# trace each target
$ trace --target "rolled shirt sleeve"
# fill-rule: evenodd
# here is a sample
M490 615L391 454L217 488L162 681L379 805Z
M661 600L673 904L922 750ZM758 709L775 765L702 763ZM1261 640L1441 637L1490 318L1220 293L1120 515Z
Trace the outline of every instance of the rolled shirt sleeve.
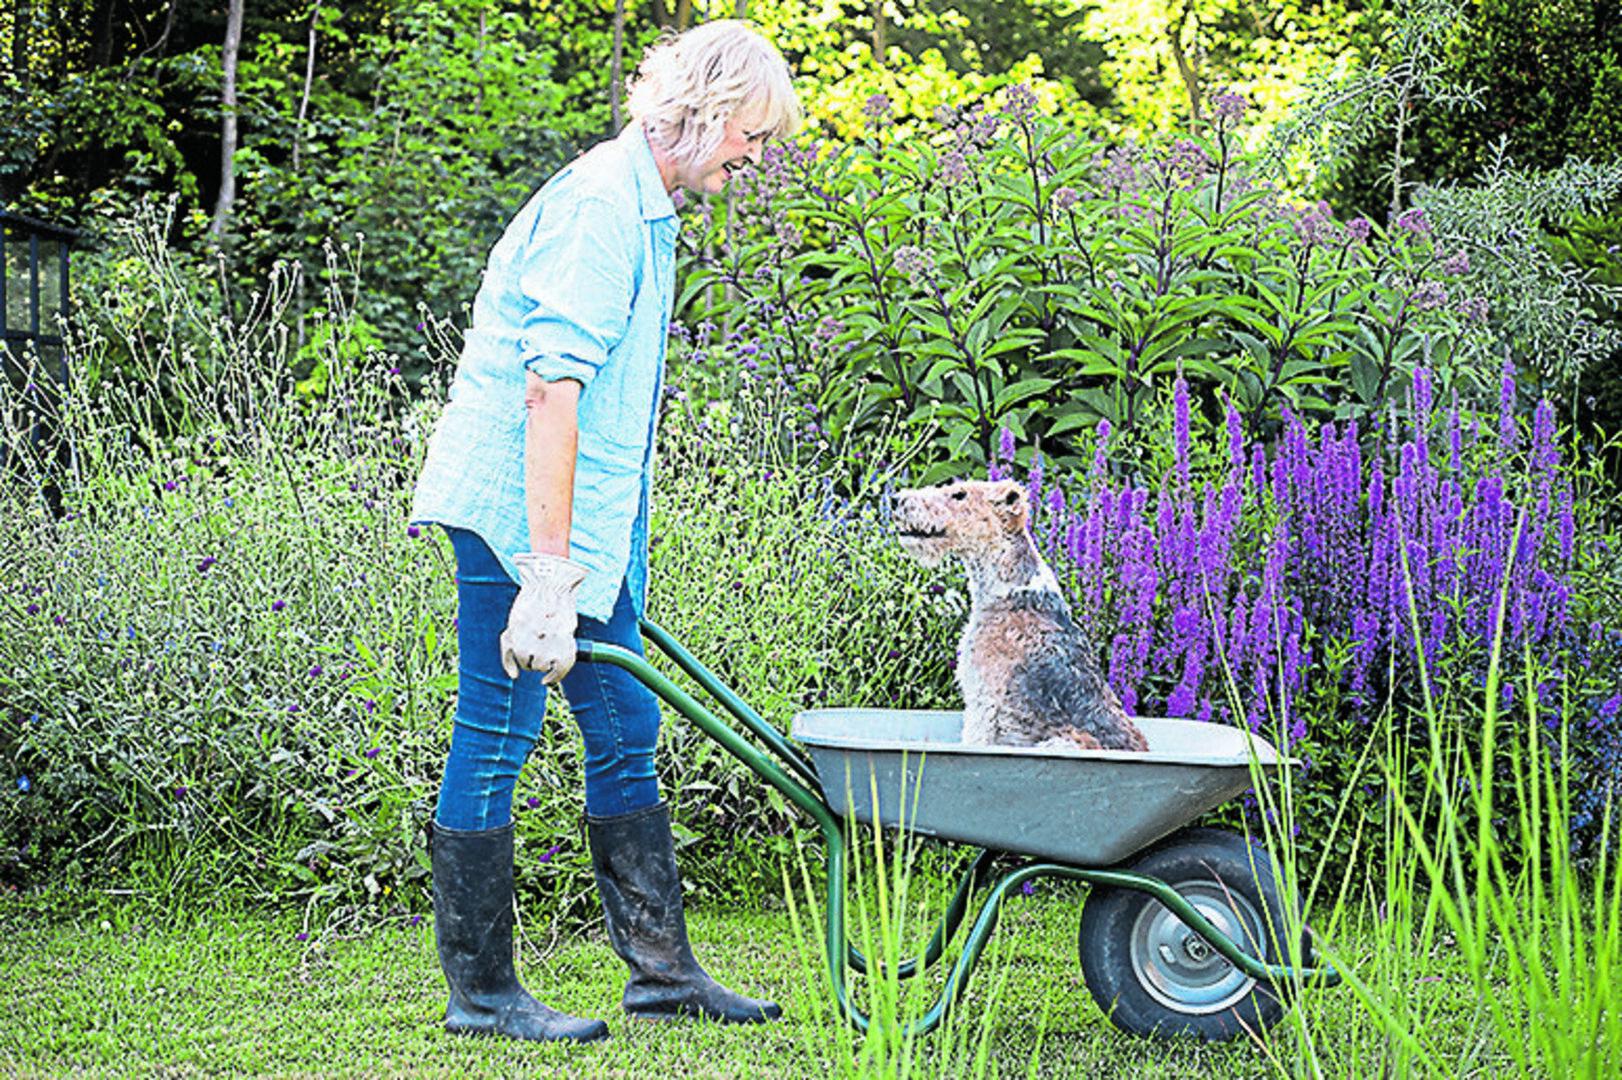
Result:
M522 365L548 382L569 377L586 387L627 331L635 294L634 261L642 243L636 222L624 220L624 212L603 199L589 198L544 212L526 248L517 282L519 293L532 305L521 323L518 344Z

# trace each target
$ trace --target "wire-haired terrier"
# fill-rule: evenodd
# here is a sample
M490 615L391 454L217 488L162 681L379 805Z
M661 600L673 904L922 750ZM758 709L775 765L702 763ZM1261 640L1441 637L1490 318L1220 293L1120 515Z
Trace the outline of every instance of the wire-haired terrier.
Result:
M963 744L1147 751L1148 744L1101 673L1093 641L1073 616L1054 575L1037 550L1029 531L1029 507L1023 487L1011 481L967 481L897 493L893 519L905 551L926 565L935 565L948 556L958 557L968 572L971 602L969 617L958 647L957 680L964 699Z

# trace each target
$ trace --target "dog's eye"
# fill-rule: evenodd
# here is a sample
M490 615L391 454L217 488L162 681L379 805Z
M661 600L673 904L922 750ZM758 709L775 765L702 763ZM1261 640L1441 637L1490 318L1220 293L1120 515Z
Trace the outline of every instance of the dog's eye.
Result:
M1012 505L1018 501L1018 490L1010 490L1002 497L1001 502L1006 505Z
M952 493L951 497L953 501L962 501L966 499L967 493L961 490Z

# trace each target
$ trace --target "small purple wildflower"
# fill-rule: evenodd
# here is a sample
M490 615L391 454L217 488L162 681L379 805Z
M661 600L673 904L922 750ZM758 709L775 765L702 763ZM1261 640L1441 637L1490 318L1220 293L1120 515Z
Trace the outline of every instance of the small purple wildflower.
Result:
M1411 293L1410 302L1416 310L1431 310L1445 305L1448 299L1447 289L1438 282L1428 281L1423 283Z
M196 564L196 568L199 573L206 573L218 560L212 556L205 556Z
M415 525L410 525L407 530L407 534L409 538L415 539L420 537L421 531L419 527Z
M278 599L272 603L271 608L272 612L279 612L286 608L286 600Z
M1442 266L1443 272L1451 276L1459 276L1469 272L1470 264L1467 252L1460 251L1445 260Z
M862 116L873 123L881 122L890 116L892 105L891 99L885 93L874 93L866 99L861 109Z
M1026 123L1033 117L1037 101L1036 95L1029 86L1022 83L1010 86L1005 91L1003 105L1003 113L1017 122Z
M1345 224L1345 233L1350 243L1365 243L1370 237L1372 230L1372 223L1366 218L1358 216Z
M561 844L555 843L537 858L539 863L548 863L557 855L561 848Z
M935 270L934 258L929 252L916 245L902 245L894 252L894 266L899 271L915 284L920 286L933 277Z
M1249 105L1248 100L1242 95L1229 90L1214 94L1210 100L1214 115L1220 123L1230 126L1241 120Z
M1416 207L1403 211L1397 218L1395 223L1396 227L1412 233L1418 236L1428 236L1431 232L1431 225L1426 217L1425 209Z
M369 760L374 759L377 757L380 751L380 747L371 747L363 752L363 756Z

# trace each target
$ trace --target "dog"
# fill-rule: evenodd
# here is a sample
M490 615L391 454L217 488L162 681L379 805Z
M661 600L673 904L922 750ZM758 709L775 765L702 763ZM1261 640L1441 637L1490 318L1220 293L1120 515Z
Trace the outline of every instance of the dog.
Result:
M966 481L897 493L893 521L905 552L931 567L952 556L960 561L968 573L971 602L969 617L958 646L957 681L964 700L963 744L1146 751L1149 744L1101 673L1093 641L1073 616L1053 573L1036 548L1029 531L1029 504L1023 487L1011 481Z

